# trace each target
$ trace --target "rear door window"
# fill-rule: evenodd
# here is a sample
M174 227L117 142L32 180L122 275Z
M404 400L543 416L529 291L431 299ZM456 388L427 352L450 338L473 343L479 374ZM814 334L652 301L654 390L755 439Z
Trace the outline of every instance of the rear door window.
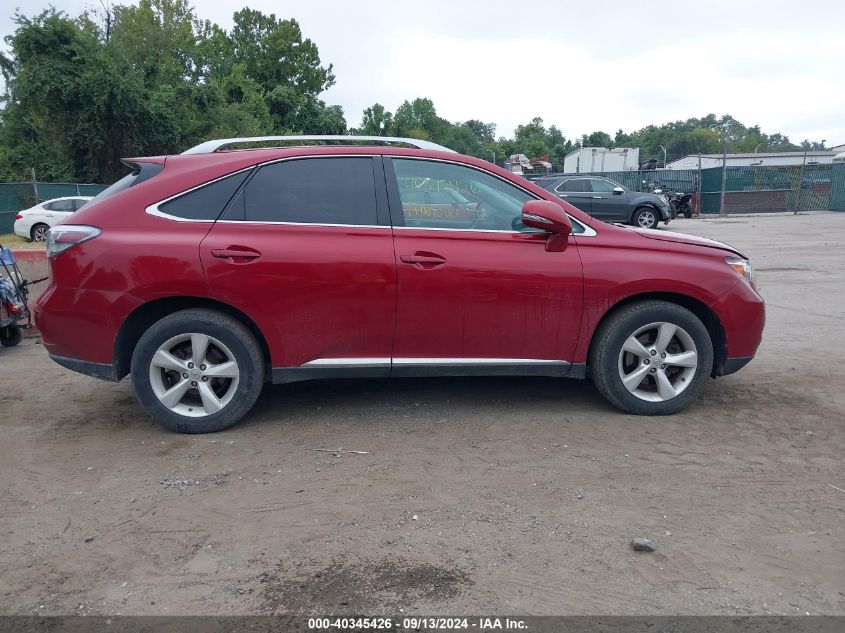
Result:
M75 211L74 200L70 199L65 199L63 200L56 200L52 202L45 204L44 207L45 209L53 211L70 212Z
M557 191L573 192L591 192L589 180L582 178L578 179L573 179L567 180L557 187Z
M246 221L342 225L378 225L373 159L369 157L316 157L282 161L261 167L249 181L233 205L243 210L243 217Z

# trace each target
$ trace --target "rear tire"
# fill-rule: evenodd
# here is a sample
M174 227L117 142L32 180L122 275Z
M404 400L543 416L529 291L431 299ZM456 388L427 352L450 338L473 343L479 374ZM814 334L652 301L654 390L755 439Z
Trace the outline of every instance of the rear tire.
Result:
M22 332L20 327L16 325L10 325L1 329L0 331L0 344L5 347L13 347L18 345L22 339Z
M47 232L49 231L50 227L49 225L43 223L39 223L32 226L30 233L32 241L38 242L42 242L46 241Z
M713 366L713 348L708 330L695 314L683 307L666 301L650 300L626 305L608 317L594 334L589 361L591 378L601 394L616 407L624 412L637 415L666 415L675 413L687 407L701 392Z
M184 433L207 433L221 431L235 424L250 411L262 390L264 376L264 360L261 349L252 333L237 319L217 311L193 309L174 313L156 322L142 335L133 352L131 364L132 379L139 402L154 419L169 430Z
M636 209L632 217L632 224L641 228L650 229L656 229L659 221L657 212L651 207L643 206Z

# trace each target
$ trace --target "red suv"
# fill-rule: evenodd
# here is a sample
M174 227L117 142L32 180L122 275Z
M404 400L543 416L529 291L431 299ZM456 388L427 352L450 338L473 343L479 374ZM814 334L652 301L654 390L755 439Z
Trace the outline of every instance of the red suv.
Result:
M114 382L131 373L139 401L154 418L172 431L215 432L236 423L255 404L264 383L344 377L520 375L589 378L611 403L625 412L646 415L675 413L700 394L707 378L736 372L756 354L764 323L764 304L753 283L750 264L738 250L718 242L662 231L644 230L602 223L533 184L489 163L419 140L357 137L266 137L210 141L179 155L128 160L133 171L74 214L73 224L53 227L47 240L53 280L34 310L48 354L62 366ZM252 148L222 151L248 142ZM276 147L254 148L273 140Z

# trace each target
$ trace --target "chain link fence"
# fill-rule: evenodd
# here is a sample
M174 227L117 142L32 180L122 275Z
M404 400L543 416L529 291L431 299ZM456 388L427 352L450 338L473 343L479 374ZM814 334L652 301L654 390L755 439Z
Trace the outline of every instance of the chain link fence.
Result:
M106 188L106 185L92 184L62 183L29 182L0 183L0 235L12 232L16 214L20 211L31 207L38 203L51 199L68 196L94 196Z
M733 166L683 170L661 169L644 171L600 172L579 175L606 177L634 191L645 191L655 185L665 191L671 190L694 194L693 203L694 212L698 214L737 214L823 210L845 211L845 164L764 166Z

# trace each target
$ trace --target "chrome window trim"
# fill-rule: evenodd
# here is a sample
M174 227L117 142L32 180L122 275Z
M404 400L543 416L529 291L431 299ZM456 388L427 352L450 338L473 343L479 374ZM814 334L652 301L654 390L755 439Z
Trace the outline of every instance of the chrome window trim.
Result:
M302 222L270 221L230 220L217 220L215 223L245 225L243 224L254 225L275 225L290 226L323 227L355 228L382 229L388 230L392 228L388 225L373 225L351 224L316 223Z
M199 189L229 177L251 170L256 166L253 165L200 184L187 190L182 191L165 199L159 201L146 207L145 212L150 215L173 221L182 222L209 223L213 223L217 220L184 218L165 213L158 208L162 205Z
M244 224L305 226L324 227L351 227L401 230L406 229L434 231L448 231L515 234L531 234L527 232L501 230L479 229L457 229L438 227L414 227L382 225L338 224L273 221L235 220L214 220L182 218L159 211L159 206L208 185L233 175L269 165L291 160L319 158L348 157L366 157L373 158L382 154L362 153L349 154L318 154L284 157L261 162L203 183L162 200L146 207L145 212L150 215L164 219L178 222ZM424 160L452 164L473 169L489 175L515 187L535 199L543 199L519 185L478 167L450 159L407 156L397 156L401 159ZM571 233L575 237L594 237L598 232L568 214L571 223L576 224L585 230L580 233Z

